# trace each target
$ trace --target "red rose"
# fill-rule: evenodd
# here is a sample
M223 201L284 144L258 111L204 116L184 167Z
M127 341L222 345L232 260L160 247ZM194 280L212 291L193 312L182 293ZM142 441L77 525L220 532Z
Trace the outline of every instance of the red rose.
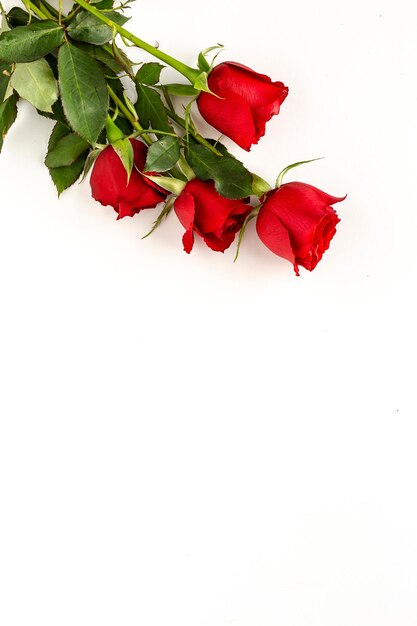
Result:
M331 196L310 185L298 182L290 182L266 194L266 199L258 214L256 226L258 234L263 243L273 252L293 263L296 274L299 275L298 264L309 270L313 270L321 259L324 252L328 249L330 242L336 231L336 225L340 220L331 205L344 200L346 196L342 198Z
M230 62L217 65L210 73L208 79L208 84L212 92L220 97L215 96L203 91L198 98L198 106L201 114L208 123L246 150L250 150L251 144L256 144L265 133L266 122L279 112L280 106L288 94L288 88L281 82L272 82L268 76L258 73L242 65Z
M190 254L194 243L194 231L203 238L206 244L213 250L222 252L230 246L243 223L251 208L241 200L233 200L225 198L218 194L212 181L204 182L198 179L194 179L187 183L182 192L175 201L174 208L179 220L186 230L183 239L184 250Z
M111 205L118 214L118 219L138 213L141 209L154 207L165 199L168 193L157 185L140 174L144 167L147 153L147 148L141 141L131 140L134 152L134 165L128 184L126 171L119 157L111 145L107 146L96 159L91 176L90 181L93 198L104 205Z

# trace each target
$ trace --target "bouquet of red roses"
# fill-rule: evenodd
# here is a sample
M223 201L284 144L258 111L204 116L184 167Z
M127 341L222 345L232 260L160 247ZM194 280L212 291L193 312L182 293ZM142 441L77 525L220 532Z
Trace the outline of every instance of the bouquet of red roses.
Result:
M49 140L45 162L58 194L89 173L92 195L99 203L112 206L120 218L164 204L150 232L154 231L173 208L185 231L183 237L184 250L190 254L196 234L214 251L225 251L238 235L236 258L248 223L255 218L258 237L271 251L293 263L296 274L300 265L311 271L317 265L335 233L339 219L332 205L344 199L330 195L310 185L299 182L282 183L289 169L308 161L291 164L279 174L274 187L248 169L228 151L221 141L223 134L247 151L265 134L266 123L277 114L288 93L287 86L236 62L215 63L220 45L201 51L195 68L187 65L140 39L125 28L127 3L113 7L113 0L77 0L68 14L44 0L23 0L25 9L14 7L6 14L1 4L0 65L0 150L6 134L16 118L19 97L30 102L40 115L51 118L55 123ZM200 134L193 118L193 106L197 106L202 117L221 134L218 140L207 139ZM120 41L148 52L158 60L136 65L120 46ZM175 69L188 82L164 83L160 75L166 64ZM136 97L130 99L125 88L127 79L133 82Z

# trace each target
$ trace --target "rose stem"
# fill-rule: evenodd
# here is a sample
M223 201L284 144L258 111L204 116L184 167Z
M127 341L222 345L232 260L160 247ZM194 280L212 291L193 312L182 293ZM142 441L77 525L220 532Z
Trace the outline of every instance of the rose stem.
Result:
M79 5L112 28L125 38L133 43L138 47L144 50L165 63L169 65L185 76L193 85L201 72L197 69L192 68L142 40L118 24L113 21L104 14L84 0L76 0L77 4Z

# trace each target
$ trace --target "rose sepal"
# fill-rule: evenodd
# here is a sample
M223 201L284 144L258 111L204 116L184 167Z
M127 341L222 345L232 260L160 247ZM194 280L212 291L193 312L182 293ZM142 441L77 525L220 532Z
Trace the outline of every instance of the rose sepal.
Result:
M179 195L183 190L187 182L173 177L155 176L148 174L142 172L142 175L165 190L170 192L175 195Z
M105 125L107 137L109 141L122 163L127 175L127 185L129 182L132 171L134 162L134 153L132 145L129 138L125 137L123 133L110 116L108 116Z
M275 187L277 190L280 186L281 187L284 176L292 169L301 165L324 159L324 157L318 157L320 158L315 158L313 159L296 162L287 166L279 173L277 178L276 181Z
M201 70L201 71L209 73L211 70L217 57L224 48L223 44L217 44L217 45L209 47L200 52L198 58L198 66ZM211 52L215 50L219 50L210 63L207 61L206 56Z

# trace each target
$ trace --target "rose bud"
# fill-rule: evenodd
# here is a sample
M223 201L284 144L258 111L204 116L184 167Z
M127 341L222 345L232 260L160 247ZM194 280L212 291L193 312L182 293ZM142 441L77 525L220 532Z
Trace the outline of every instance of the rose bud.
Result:
M279 113L280 106L288 94L288 88L281 82L272 82L268 76L258 73L240 64L229 62L218 64L210 73L208 77L208 86L218 97L202 91L198 99L198 106L201 114L206 121L241 147L249 151L252 144L256 144L265 133L266 123L275 115Z
M256 228L261 241L274 253L288 260L293 264L295 272L299 276L298 267L300 265L308 270L313 270L321 259L323 254L329 247L330 242L336 231L336 225L340 220L331 205L344 200L346 197L334 197L310 185L298 182L290 182L267 193L263 204L257 217Z
M134 165L128 182L127 173L119 157L111 145L107 146L96 159L91 176L90 181L93 198L102 204L112 206L118 214L118 219L127 216L132 217L142 209L154 207L165 199L168 193L153 182L149 180L140 173L144 169L147 152L147 147L141 141L131 140L134 153Z
M187 183L184 189L175 201L174 208L179 220L186 230L183 239L184 251L190 254L194 243L194 231L198 234L212 250L222 252L230 246L250 211L251 207L242 200L233 200L225 198L217 192L213 181L204 182L198 179L194 179Z

